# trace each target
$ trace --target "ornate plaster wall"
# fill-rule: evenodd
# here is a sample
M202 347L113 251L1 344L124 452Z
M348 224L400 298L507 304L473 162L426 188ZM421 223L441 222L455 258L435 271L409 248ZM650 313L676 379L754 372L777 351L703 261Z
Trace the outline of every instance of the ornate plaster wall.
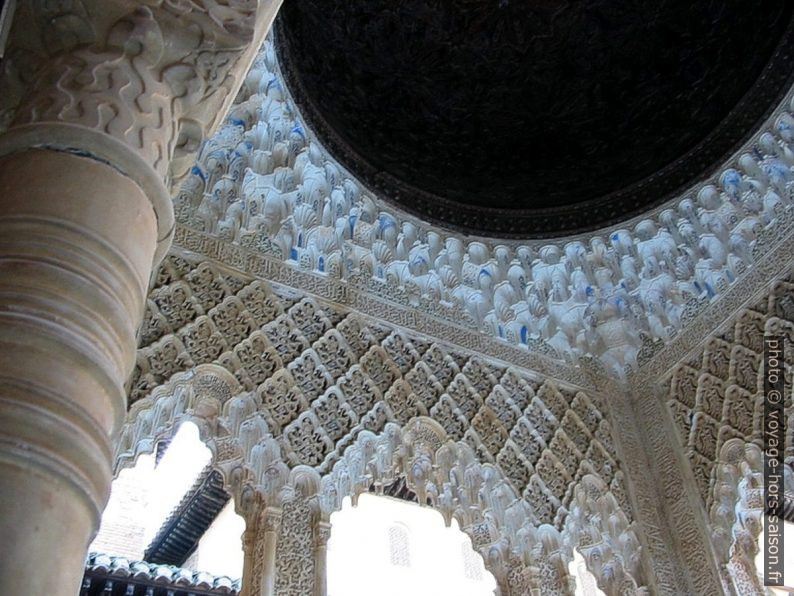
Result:
M279 469L283 483L289 469L307 465L316 471L319 485L337 478L362 437L372 440L390 428L403 428L418 416L429 416L440 424L446 437L469 451L479 464L497 469L508 494L506 502L530 527L552 526L567 543L566 524L573 523L577 491L586 475L598 480L624 514L649 571L644 580L661 593L714 593L729 584L712 536L716 518L708 510L717 477L718 445L703 453L715 423L706 415L713 368L721 366L725 396L758 399L736 391L749 380L738 381L750 345L755 347L765 324L789 334L791 282L780 281L727 323L730 333L737 345L727 351L725 337L700 339L706 343L660 380L671 392L648 390L654 383L641 368L629 389L604 381L600 390L582 386L381 320L295 289L266 282L195 253L175 249L159 270L149 299L130 394L133 401L117 455L121 462L152 448L155 440L186 418L201 418L208 437L215 437L216 461L254 486ZM366 474L359 484L336 489L330 503L375 484L386 485L406 466L391 456L377 465L381 475ZM692 378L692 360L707 368L693 376L705 386L699 390L679 380ZM722 406L728 427L744 402ZM700 413L674 417L688 398ZM687 432L680 446L669 443L677 424ZM678 355L688 337L684 333L666 348ZM443 482L431 493L436 507L444 496ZM732 437L753 439L724 429L719 445ZM211 399L203 403L200 390L204 380ZM722 346L723 364L712 352L715 345ZM247 512L274 506L272 500ZM679 399L675 391L688 387Z
M794 358L794 277L789 269L781 272L783 278L775 280L747 300L746 304L704 339L703 343L680 360L662 379L656 396L665 408L674 428L670 434L678 451L683 454L700 513L704 518L720 567L721 576L726 592L740 594L762 594L766 592L755 574L754 563L763 505L763 448L762 426L764 397L763 336L783 336L785 344L785 380L787 389L791 387ZM784 395L787 490L794 497L794 484L791 477L794 466L794 410L790 388Z
M527 564L547 564L546 555L532 555L533 537L543 528L569 549L578 546L594 562L594 573L612 594L626 581L645 583L641 551L629 553L641 543L634 530L635 516L610 420L608 400L601 394L422 336L289 289L273 290L268 284L193 254L170 255L162 264L149 298L131 390L131 406L117 449L117 461L128 462L186 419L197 419L228 478L235 477L238 497L244 485L264 496L266 507L280 507L277 495L295 469L311 468L323 496L325 516L341 506L341 496L388 484L404 473L412 490L468 527L488 519L491 540L477 539L483 555L505 535L511 547L499 551L502 558L518 557ZM424 464L398 449L392 437L422 417L431 419L441 437ZM609 506L613 521L602 527L590 509ZM462 469L442 460L439 450L448 441ZM608 572L595 563L605 557L611 561ZM567 570L561 565L559 581L568 582ZM590 489L590 501L578 494ZM281 593L304 593L286 588Z
M339 167L305 128L283 85L270 41L258 57L226 125L200 149L198 162L175 198L177 246L156 274L148 302L130 393L131 407L116 457L127 462L187 417L199 421L249 522L247 577L266 594L321 594L327 517L343 497L405 478L410 487L448 515L459 515L500 583L502 594L570 592L566 563L577 546L607 593L741 593L758 582L748 564L757 490L759 334L768 329L792 336L792 281L782 264L791 262L794 185L790 94L741 151L711 178L673 202L623 226L543 245L467 238L422 223L385 205ZM439 445L417 448L410 427L432 428Z

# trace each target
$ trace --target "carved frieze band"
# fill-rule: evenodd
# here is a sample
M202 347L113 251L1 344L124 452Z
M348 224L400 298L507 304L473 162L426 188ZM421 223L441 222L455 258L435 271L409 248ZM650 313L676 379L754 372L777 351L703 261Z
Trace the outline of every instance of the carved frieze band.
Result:
M346 281L299 270L281 261L242 246L230 243L181 225L176 226L173 254L195 254L216 262L218 266L232 268L290 291L311 294L320 300L356 310L365 316L375 318L430 337L438 341L454 345L464 350L490 357L582 387L590 387L603 392L618 387L612 380L603 375L603 370L596 362L590 361L593 366L569 366L542 353L529 351L477 332L466 327L428 314L413 306L392 301L386 296L374 295Z
M667 547L679 561L679 568L693 588L685 593L706 594L720 594L720 585L715 562L702 513L693 497L691 480L684 472L685 461L678 449L671 445L671 433L669 420L652 389L636 396L632 414L638 425L643 439L642 443L649 466L642 474L649 478L656 497L656 503L664 514L661 522L667 526L663 533L668 541ZM685 581L680 576L678 582ZM635 475L634 479L644 477Z
M655 591L661 594L680 594L691 593L693 589L687 574L688 560L681 558L671 546L674 542L663 504L664 499L647 453L647 436L644 429L636 418L631 397L624 392L610 394L609 407L611 423L616 430L616 448L625 464L630 498L642 530L639 534L640 540L647 552L647 557L653 571L652 576Z

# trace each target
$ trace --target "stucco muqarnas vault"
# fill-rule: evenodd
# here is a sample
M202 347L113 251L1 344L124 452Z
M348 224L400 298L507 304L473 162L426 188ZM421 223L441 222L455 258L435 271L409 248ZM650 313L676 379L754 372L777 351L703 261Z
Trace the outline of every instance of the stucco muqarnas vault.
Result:
M763 335L785 337L787 388L794 363L794 125L792 83L792 8L786 3L648 3L479 1L382 3L228 0L18 2L2 66L0 191L0 531L19 547L0 557L0 580L11 593L73 595L80 584L85 548L98 523L113 473L172 436L181 421L194 421L213 454L212 464L245 521L243 594L324 596L330 517L346 496L403 490L460 524L496 579L499 595L574 594L568 564L578 549L605 594L765 594L754 563L762 506L761 432ZM793 493L794 413L787 393L787 495ZM37 572L42 560L52 561L48 575Z

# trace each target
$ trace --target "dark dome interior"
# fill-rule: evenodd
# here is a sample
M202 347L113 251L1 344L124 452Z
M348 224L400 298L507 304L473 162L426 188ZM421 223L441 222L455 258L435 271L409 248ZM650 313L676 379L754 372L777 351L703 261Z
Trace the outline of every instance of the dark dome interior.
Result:
M588 230L619 221L660 203L699 178L738 148L777 104L792 81L792 3L784 0L633 1L566 0L289 0L281 9L277 31L280 57L291 91L310 125L334 156L374 191L420 217L472 233L490 236L548 237Z

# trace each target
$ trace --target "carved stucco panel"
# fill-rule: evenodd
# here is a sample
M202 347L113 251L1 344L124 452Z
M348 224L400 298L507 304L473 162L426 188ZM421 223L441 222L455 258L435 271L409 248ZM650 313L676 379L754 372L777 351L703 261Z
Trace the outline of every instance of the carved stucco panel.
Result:
M583 482L596 482L610 495L612 506L625 511L626 532L637 531L624 474L608 425L607 401L597 394L445 345L363 316L349 309L286 290L274 291L264 283L185 252L166 259L158 273L152 296L180 296L178 300L150 300L147 321L170 320L168 326L152 325L142 330L137 369L132 381L130 413L118 447L117 460L129 462L139 452L151 449L158 437L171 432L183 420L197 420L214 453L223 453L223 469L243 474L242 483L263 494L278 494L293 471L310 465L320 474L333 474L344 463L351 471L334 491L337 496L367 489L374 481L362 465L372 454L376 437L392 446L393 429L407 426L419 416L428 415L445 438L431 448L433 454L448 440L462 441L449 451L468 455L475 469L491 469L501 478L501 489L461 494L458 498L475 504L487 494L504 494L504 499L491 504L501 531L517 532L523 524L529 530L551 523L572 549L584 530L566 519L584 503L576 495ZM438 507L448 502L453 486L440 481L433 490L417 480L422 475L421 452L412 453L417 463L409 467L395 451L395 460L377 458L369 469L383 475L380 484L392 481L400 470L412 477L411 486ZM197 322L208 320L223 341L223 353L207 349L214 335L197 335L189 346L178 337ZM197 392L192 383L215 375L224 398L212 400L206 391ZM248 310L252 294L267 305L256 313ZM537 439L518 439L524 427ZM272 354L272 363L265 367L261 357ZM163 355L171 360L166 367L158 364ZM440 441L428 433L423 441ZM481 516L465 523L481 523ZM544 514L544 505L556 504Z

